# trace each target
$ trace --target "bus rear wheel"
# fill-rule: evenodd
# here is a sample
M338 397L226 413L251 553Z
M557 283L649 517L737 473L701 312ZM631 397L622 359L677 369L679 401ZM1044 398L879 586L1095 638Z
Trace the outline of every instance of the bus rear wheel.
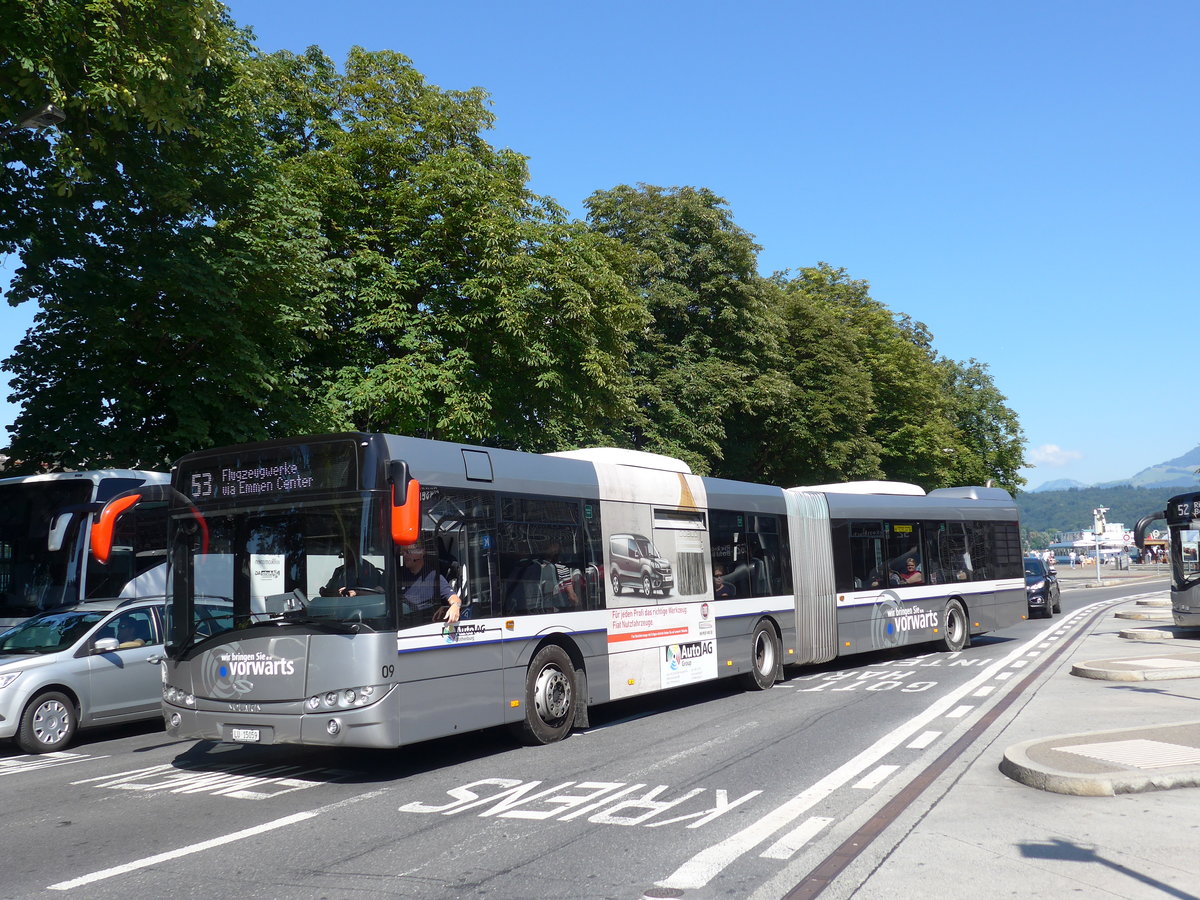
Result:
M563 739L571 731L576 715L576 697L573 664L567 652L557 645L547 645L536 653L527 670L524 703L525 719L515 729L519 740L528 745L549 744Z
M947 603L944 613L942 625L942 636L938 643L940 648L949 652L957 652L969 645L969 630L967 617L963 605L958 599L952 598Z
M776 681L780 657L780 644L774 628L767 621L760 621L755 627L751 640L751 671L740 676L743 686L749 690L765 690L771 688Z

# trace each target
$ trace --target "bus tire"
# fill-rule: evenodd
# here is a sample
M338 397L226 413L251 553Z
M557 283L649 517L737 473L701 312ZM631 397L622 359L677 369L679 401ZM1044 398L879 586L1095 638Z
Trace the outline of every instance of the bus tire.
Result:
M751 639L750 671L739 676L742 684L747 690L765 690L771 688L776 681L780 658L780 646L779 639L772 625L764 620L760 620L755 627Z
M951 598L946 605L943 620L942 636L938 642L940 648L948 652L957 652L968 646L970 637L968 621L963 605L957 598Z
M570 732L576 717L576 695L573 663L564 649L557 645L550 644L541 648L530 662L525 680L524 719L516 728L517 737L527 745L543 745L561 740Z
M18 746L27 753L37 754L61 750L68 746L76 734L77 718L73 701L60 692L45 692L35 697L23 711L16 739Z

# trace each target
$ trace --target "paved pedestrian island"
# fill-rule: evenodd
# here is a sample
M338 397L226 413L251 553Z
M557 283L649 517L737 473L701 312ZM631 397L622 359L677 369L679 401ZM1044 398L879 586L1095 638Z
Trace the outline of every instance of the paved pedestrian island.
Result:
M1006 748L999 769L1015 781L1047 791L1082 796L1108 796L1145 791L1200 786L1200 721L1187 721L1095 732L1084 732L1026 741ZM1071 664L1070 674L1089 679L1120 682L1160 682L1172 679L1200 679L1200 650L1173 650L1157 654L1083 661ZM1178 629L1180 637L1195 639L1200 637L1196 629Z
M1002 772L1017 781L1042 790L1081 796L1107 796L1153 790L1200 786L1200 721L1149 727L1067 735L1024 742L1007 748L1000 766Z

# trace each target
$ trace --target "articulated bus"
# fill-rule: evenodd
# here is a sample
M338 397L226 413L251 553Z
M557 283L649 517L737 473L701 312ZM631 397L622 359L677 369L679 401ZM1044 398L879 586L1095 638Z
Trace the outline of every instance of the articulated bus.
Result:
M1174 623L1179 626L1200 626L1200 491L1174 496L1168 501L1164 515L1169 531L1169 551L1172 573L1171 599Z
M168 733L177 737L240 743L285 743L385 748L506 724L528 743L550 743L587 724L590 706L726 676L738 676L749 689L769 689L790 665L819 663L843 655L929 642L957 651L974 635L1015 624L1027 614L1017 510L1006 491L977 487L934 490L883 482L787 489L697 476L679 460L633 451L598 449L539 455L388 435L352 433L269 442L190 454L175 464L169 498L172 529L163 692ZM431 594L406 591L411 571L426 574L462 604L457 622Z
M113 542L113 554L104 566L87 553L96 512L116 495L146 484L165 484L170 480L168 474L133 470L102 470L0 478L0 629L36 614L96 597L135 596L140 585L156 579L144 574L151 569L158 568L156 594L164 592L167 530L165 504L156 511L144 503L136 515L125 518Z

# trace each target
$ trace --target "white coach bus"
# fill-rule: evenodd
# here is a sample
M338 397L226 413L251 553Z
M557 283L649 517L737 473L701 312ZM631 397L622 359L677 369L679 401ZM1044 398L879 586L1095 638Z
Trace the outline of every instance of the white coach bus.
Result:
M0 627L15 624L37 613L66 606L94 597L118 597L147 570L164 565L166 556L166 507L154 510L144 505L135 516L124 517L120 531L111 542L114 555L102 566L87 553L93 527L99 523L96 514L113 496L147 484L165 484L170 480L168 474L133 470L97 470L0 478ZM163 578L158 578L157 594L163 594Z

